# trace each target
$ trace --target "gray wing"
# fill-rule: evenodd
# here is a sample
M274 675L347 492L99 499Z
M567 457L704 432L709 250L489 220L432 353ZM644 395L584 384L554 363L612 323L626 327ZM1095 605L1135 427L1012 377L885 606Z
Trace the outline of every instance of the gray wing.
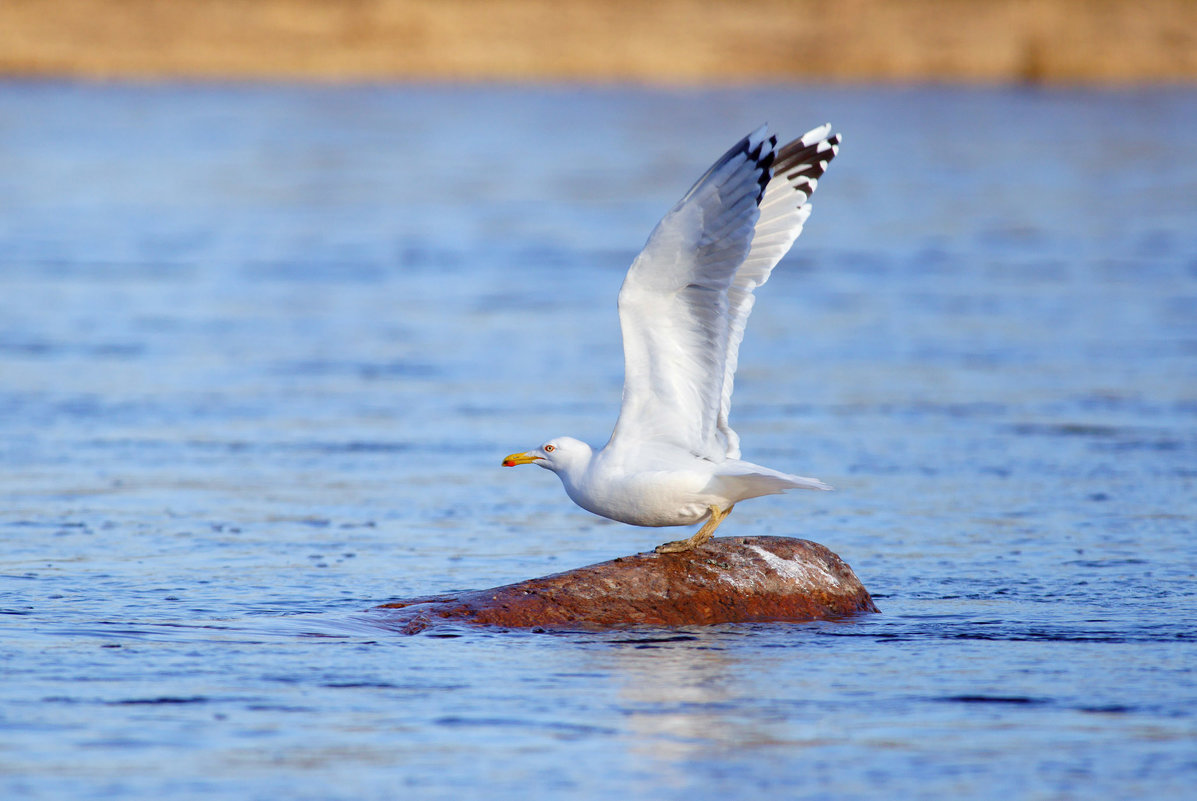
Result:
M630 268L619 294L619 310L625 357L625 381L620 415L608 447L647 442L672 445L715 461L723 461L729 451L728 429L720 423L733 327L730 294L742 265L750 254L760 213L757 206L767 194L777 140L762 127L736 144L703 175L675 207L659 222Z
M773 269L799 236L811 211L809 201L829 163L837 154L841 137L831 133L831 124L826 124L779 148L770 179L759 205L759 218L755 226L751 249L737 271L728 290L728 338L717 427L727 445L726 457L740 458L739 439L728 423L739 347L755 300L754 290L767 281Z

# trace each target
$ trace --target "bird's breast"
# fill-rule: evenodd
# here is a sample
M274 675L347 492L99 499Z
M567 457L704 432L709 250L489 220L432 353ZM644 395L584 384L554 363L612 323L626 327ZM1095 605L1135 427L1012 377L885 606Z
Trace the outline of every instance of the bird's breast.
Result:
M706 477L684 472L642 472L600 471L586 477L574 486L567 483L565 488L573 501L586 510L603 517L634 525L647 526L669 526L694 524L704 519L709 513L709 504L719 502L702 491L709 481Z

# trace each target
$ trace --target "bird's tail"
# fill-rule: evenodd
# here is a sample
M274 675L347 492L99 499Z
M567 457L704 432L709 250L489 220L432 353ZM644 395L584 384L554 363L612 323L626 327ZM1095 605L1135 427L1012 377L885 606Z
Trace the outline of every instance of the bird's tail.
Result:
M831 486L816 478L796 476L751 463L739 460L729 460L721 464L713 481L718 483L720 489L730 497L735 497L741 500L771 494L779 494L793 489L832 490Z

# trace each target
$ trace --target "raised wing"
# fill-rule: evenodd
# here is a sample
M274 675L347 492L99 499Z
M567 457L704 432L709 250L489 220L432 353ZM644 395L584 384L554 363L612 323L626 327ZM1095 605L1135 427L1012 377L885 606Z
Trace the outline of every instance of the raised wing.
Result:
M831 124L826 124L779 148L772 173L759 206L759 214L750 251L736 273L728 292L728 336L717 428L727 446L726 457L740 458L739 439L728 423L739 347L755 300L754 290L767 281L774 267L789 250L801 232L811 210L809 201L828 165L838 152L840 134L831 135Z
M618 297L625 358L625 380L621 410L609 447L648 442L673 445L714 461L723 461L729 449L726 426L719 426L730 338L729 294L742 263L750 254L761 201L770 182L777 141L762 127L739 142L711 167L656 227L630 268Z

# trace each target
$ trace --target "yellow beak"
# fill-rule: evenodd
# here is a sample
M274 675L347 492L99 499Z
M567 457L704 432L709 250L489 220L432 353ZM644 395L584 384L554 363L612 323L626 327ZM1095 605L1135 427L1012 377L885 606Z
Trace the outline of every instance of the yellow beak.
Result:
M516 453L506 456L502 462L502 465L508 467L524 464L530 464L535 462L542 457L530 452Z

